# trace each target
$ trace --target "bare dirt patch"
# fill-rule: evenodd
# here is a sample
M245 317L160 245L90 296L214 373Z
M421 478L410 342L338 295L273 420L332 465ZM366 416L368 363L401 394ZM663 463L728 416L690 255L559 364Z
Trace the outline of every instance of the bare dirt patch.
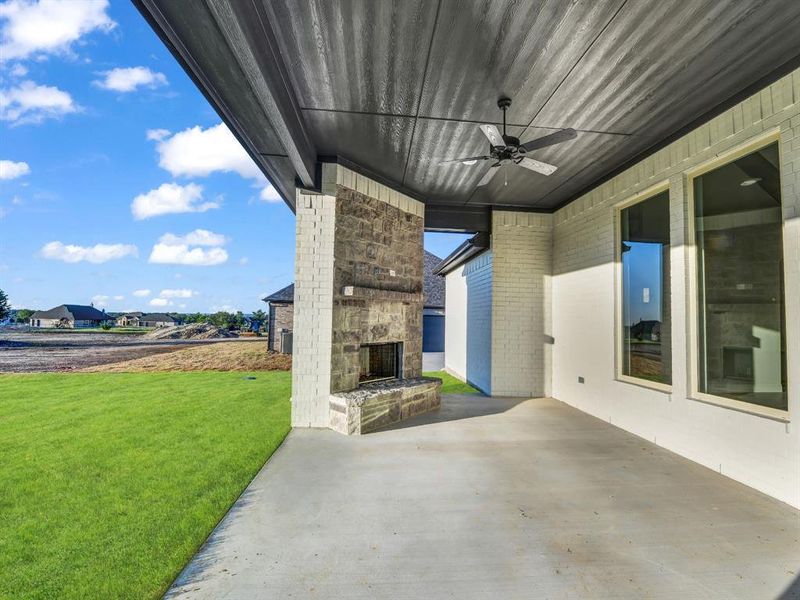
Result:
M222 341L210 345L196 346L181 349L165 354L154 355L121 362L90 367L82 370L90 372L134 372L177 371L254 371L291 370L291 356L268 351L266 338L247 341Z
M42 332L19 330L0 330L0 373L51 372L73 371L92 366L123 361L158 354L168 353L198 343L208 344L214 341L197 342L177 340L146 340L140 335L100 333L54 332Z

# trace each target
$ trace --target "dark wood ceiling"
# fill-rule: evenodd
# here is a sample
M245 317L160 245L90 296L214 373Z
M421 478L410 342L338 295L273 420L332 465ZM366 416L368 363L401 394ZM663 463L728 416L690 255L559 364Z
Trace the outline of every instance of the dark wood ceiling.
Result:
M195 0L179 3L168 0L136 0L137 4L270 177L291 204L295 176L308 185L308 167L297 156L338 157L431 204L448 205L455 213L467 206L498 205L553 210L628 163L747 92L796 66L800 57L800 1L794 0L371 0ZM514 167L482 189L475 187L488 165L437 165L442 160L484 153L488 146L476 124L501 122L496 100L503 94L514 100L508 113L509 133L527 141L569 126L579 131L576 139L532 153L533 157L560 167L549 177ZM259 68L242 59L246 44Z

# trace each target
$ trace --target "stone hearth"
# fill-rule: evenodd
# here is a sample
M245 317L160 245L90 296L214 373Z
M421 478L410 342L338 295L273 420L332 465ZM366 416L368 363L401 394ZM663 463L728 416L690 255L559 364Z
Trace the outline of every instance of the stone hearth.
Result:
M408 418L440 407L440 399L441 379L421 377L412 379L379 382L362 385L357 390L330 395L330 428L341 433L349 435L368 433Z

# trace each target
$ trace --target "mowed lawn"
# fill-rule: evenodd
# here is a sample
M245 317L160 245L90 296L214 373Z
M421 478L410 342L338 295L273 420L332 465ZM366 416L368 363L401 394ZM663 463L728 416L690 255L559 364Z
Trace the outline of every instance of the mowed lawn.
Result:
M200 372L188 373L37 374L0 376L0 598L159 598L164 591L290 430L290 372Z
M0 375L0 598L121 598L158 599L290 430L290 372L247 372L83 373L19 375ZM476 390L444 372L425 373L443 379L443 393L470 393Z

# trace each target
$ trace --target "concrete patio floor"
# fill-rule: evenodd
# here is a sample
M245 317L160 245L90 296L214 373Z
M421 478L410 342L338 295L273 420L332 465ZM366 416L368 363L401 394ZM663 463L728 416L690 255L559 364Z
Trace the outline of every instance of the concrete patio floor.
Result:
M253 482L168 592L166 598L236 599L275 598L507 599L512 598L784 599L800 597L800 512L762 494L552 399L510 400L468 396L444 396L442 410L408 421L393 430L350 438L325 430L294 430Z

